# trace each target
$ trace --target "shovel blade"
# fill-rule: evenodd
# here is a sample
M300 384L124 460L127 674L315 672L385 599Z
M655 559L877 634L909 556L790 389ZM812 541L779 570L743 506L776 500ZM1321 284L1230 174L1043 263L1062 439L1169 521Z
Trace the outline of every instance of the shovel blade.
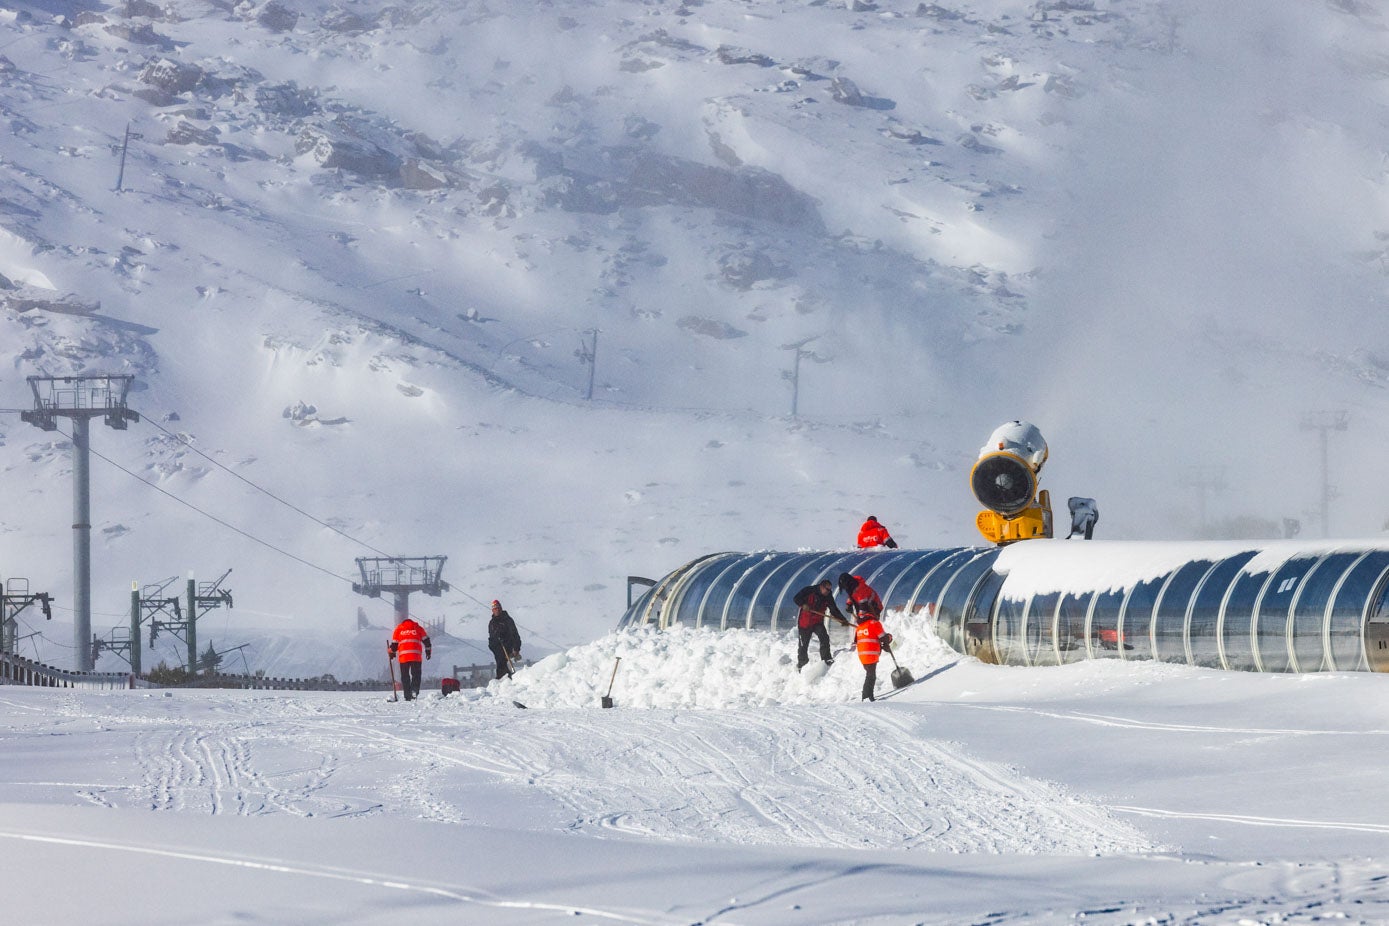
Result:
M910 671L902 666L893 670L890 676L891 682L894 688L898 689L903 688L913 683L914 679Z
M612 698L607 696L603 696L601 700L601 704L602 708L614 708L614 703Z

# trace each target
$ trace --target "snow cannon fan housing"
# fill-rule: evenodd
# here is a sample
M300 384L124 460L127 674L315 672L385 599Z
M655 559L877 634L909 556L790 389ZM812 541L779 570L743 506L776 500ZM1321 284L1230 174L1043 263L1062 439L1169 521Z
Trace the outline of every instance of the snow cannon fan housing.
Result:
M1038 493L1038 474L1048 458L1048 447L1039 430L1028 422L1014 420L996 428L984 446L971 472L971 488L976 498L986 509L977 515L976 524L982 535L991 542L1002 545L1024 539L1053 537L1052 514L1049 493L1044 490Z

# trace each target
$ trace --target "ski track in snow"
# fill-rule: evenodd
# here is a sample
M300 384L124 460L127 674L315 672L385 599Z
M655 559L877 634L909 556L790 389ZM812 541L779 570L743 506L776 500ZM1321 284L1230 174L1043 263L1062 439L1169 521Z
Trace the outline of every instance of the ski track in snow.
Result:
M190 698L177 718L103 724L108 718L87 710L92 729L74 736L132 737L140 784L135 788L80 787L74 790L87 802L198 814L402 814L439 822L471 822L468 813L445 795L477 782L545 793L572 831L613 838L726 840L729 844L911 849L957 853L1135 853L1154 849L1134 827L1046 782L964 755L957 746L922 735L914 718L893 710L795 705L736 710L602 712L585 709L514 710L494 700L429 699L406 706L354 699L249 698L204 710ZM387 804L364 801L352 789L356 760L377 767L385 755L396 771L388 782L371 781L376 796L388 796ZM67 722L79 720L84 712L72 702Z
M1047 783L1030 780L1002 767L970 759L951 746L910 735L906 724L892 724L880 714L787 707L754 711L653 712L638 723L628 714L620 724L589 712L557 712L553 719L526 722L524 736L509 737L505 748L536 784L575 810L575 828L600 827L643 838L681 839L691 832L716 833L731 843L856 848L924 849L949 852L1104 853L1145 851L1153 847L1132 827L1065 795Z
M975 704L957 701L956 706L979 710L1031 714L1052 719L1059 719L1110 727L1160 732L1211 734L1222 736L1235 735L1261 737L1268 736L1389 736L1389 730L1371 729L1322 730L1267 727L1242 727L1171 723L1081 712L1047 710L1009 705Z

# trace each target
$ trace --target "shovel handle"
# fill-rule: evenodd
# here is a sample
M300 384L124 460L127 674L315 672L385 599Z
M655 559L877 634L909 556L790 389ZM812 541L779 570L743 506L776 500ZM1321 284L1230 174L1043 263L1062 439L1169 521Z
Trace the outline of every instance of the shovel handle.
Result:
M616 672L620 663L621 658L620 656L615 658L614 666L610 678L610 682L606 697L610 697L615 678Z

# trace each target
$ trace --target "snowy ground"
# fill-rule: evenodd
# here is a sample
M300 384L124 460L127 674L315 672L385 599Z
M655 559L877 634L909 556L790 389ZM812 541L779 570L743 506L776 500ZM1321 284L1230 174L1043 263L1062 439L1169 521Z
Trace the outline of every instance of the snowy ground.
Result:
M875 705L857 702L861 668L843 657L819 680L796 674L789 639L758 633L617 634L549 658L510 682L457 696L391 704L386 695L4 689L1 694L0 867L11 886L7 913L14 922L77 923L492 923L607 922L653 924L1377 923L1389 921L1389 808L1381 768L1389 724L1379 676L1255 676L1162 665L1098 662L1048 670L984 666L898 625L899 657L920 681L899 692L883 681ZM614 710L599 707L611 678Z

